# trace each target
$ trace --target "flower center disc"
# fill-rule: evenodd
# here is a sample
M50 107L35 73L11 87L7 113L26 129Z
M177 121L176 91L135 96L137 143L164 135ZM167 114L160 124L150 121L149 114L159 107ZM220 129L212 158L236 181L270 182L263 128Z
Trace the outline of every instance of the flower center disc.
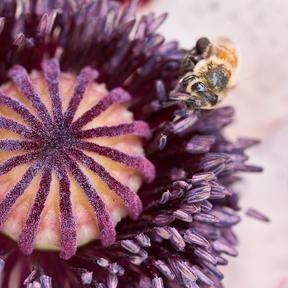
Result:
M152 181L154 177L154 166L144 156L140 137L150 137L149 125L141 121L133 121L133 116L122 103L130 99L129 94L119 87L109 92L104 86L92 81L97 77L97 71L86 66L77 77L60 72L58 62L54 59L42 62L43 73L34 71L29 76L26 70L20 66L15 66L8 72L13 81L3 85L0 94L0 221L2 231L11 235L18 240L20 249L26 254L31 253L34 246L43 247L51 246L61 248L61 257L67 259L74 255L77 245L92 239L101 239L103 245L109 245L115 241L115 226L121 219L129 214L132 219L136 219L141 212L142 204L136 193L143 180Z

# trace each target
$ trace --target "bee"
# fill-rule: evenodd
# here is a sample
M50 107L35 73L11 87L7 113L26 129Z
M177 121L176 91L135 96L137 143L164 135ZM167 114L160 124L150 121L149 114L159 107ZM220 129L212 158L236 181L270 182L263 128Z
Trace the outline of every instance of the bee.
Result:
M165 107L173 105L180 102L184 103L186 116L197 108L200 114L201 109L209 110L210 109L214 109L219 102L225 97L229 89L233 87L235 83L235 76L237 71L238 57L236 50L227 40L219 40L211 42L206 38L200 38L193 49L187 52L183 59L179 74L179 80L175 90L171 91L169 95L169 102L163 103Z

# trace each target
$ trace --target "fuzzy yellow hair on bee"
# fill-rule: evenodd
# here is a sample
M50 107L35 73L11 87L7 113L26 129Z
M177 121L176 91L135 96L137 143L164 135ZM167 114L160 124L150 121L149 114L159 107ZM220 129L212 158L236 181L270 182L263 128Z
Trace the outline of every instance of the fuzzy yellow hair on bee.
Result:
M237 70L238 60L238 55L231 43L226 40L218 40L210 42L207 38L200 38L193 49L187 52L183 59L179 75L180 80L179 80L176 88L170 94L170 102L163 106L168 106L181 102L185 103L187 110L192 109L214 109L221 100L226 96L228 91L235 85L235 78Z

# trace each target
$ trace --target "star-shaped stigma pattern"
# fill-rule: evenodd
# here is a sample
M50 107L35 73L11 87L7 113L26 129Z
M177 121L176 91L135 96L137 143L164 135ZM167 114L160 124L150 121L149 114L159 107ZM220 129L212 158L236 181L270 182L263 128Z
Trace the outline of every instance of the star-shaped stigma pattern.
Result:
M97 144L88 140L97 137L119 137L127 135L134 135L142 137L150 137L150 131L148 125L141 121L134 121L130 123L122 123L112 126L102 126L85 130L83 127L99 116L115 103L121 103L129 100L131 96L121 88L117 88L111 91L75 120L76 112L85 93L87 86L98 76L98 72L88 67L83 68L78 77L66 111L63 111L59 85L60 70L58 61L54 59L42 61L42 69L48 88L51 105L51 112L33 85L26 70L20 66L15 66L9 71L9 75L16 84L20 92L28 99L36 114L15 98L7 95L0 89L0 105L5 107L17 113L24 122L20 123L12 118L0 116L0 133L5 130L21 136L16 139L0 139L0 151L19 151L19 154L15 154L3 161L0 165L0 176L7 174L14 168L20 165L29 163L28 168L22 177L10 190L4 193L0 202L0 225L2 226L15 202L21 197L36 175L40 173L41 179L24 225L19 235L19 246L23 253L28 254L33 253L34 241L39 225L41 214L45 206L45 202L51 190L52 174L56 173L59 184L59 212L61 236L61 258L68 259L75 254L77 247L77 233L76 217L73 212L71 198L71 183L69 175L75 180L88 200L93 209L99 232L101 241L104 246L112 244L115 240L115 230L113 221L99 192L81 167L82 164L101 179L103 183L121 199L126 207L132 219L137 219L142 210L142 204L137 194L110 174L106 168L91 157L91 153L106 157L113 161L139 171L147 182L151 182L155 175L154 166L144 156L128 154L111 147Z

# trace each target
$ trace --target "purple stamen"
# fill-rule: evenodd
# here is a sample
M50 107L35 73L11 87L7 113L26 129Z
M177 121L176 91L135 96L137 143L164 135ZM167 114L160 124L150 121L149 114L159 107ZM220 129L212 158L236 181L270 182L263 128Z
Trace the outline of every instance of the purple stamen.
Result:
M270 221L268 217L267 217L261 213L255 210L255 209L250 208L246 211L246 215L250 216L254 218L265 222L269 222Z

